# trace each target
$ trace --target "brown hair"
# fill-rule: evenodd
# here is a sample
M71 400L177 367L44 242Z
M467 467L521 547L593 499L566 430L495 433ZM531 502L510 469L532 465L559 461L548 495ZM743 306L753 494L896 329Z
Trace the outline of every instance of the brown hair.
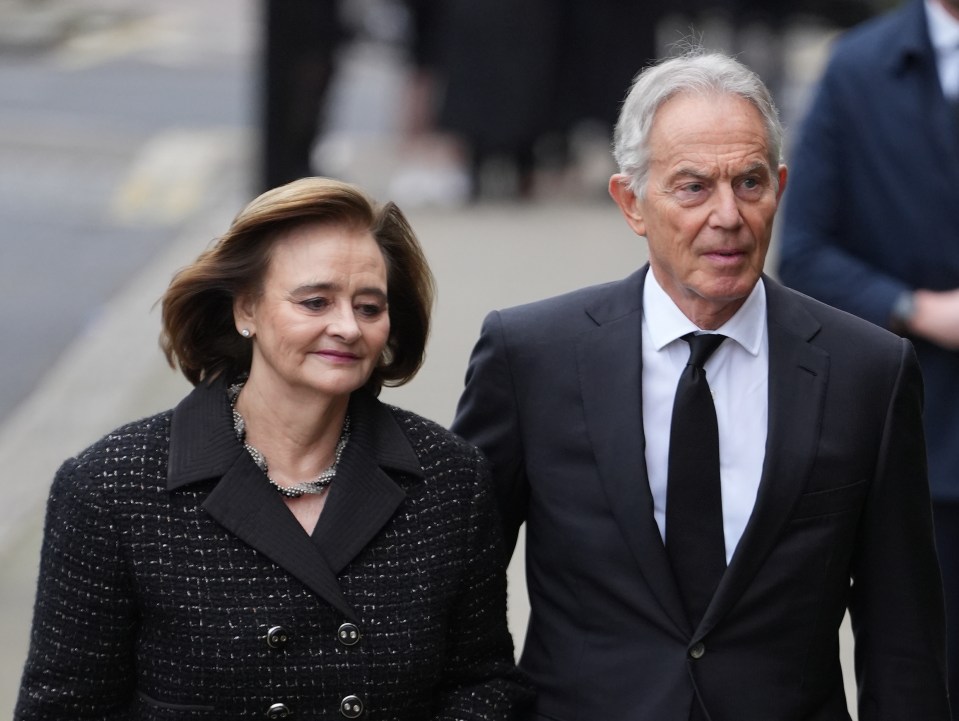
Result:
M233 304L236 297L258 293L265 276L275 239L293 227L319 222L369 230L386 261L389 314L391 328L383 358L374 370L366 386L377 393L383 385L400 386L413 378L424 360L434 294L434 280L422 250L406 218L393 202L378 206L357 186L325 178L313 177L297 180L262 194L247 205L236 217L227 231L191 265L177 272L161 300L163 326L159 342L171 367L178 368L193 385L226 374L230 379L250 371L253 341L238 334L234 325Z

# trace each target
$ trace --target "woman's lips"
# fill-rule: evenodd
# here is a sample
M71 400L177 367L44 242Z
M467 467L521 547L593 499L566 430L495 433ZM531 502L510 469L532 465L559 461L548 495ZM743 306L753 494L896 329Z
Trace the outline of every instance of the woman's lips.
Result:
M349 352L330 350L322 350L315 352L315 354L334 362L353 362L358 359L358 355Z

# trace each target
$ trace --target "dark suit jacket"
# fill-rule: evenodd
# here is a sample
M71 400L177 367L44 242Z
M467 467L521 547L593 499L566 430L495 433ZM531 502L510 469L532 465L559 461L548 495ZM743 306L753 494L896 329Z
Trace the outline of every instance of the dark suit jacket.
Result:
M488 454L511 538L524 520L527 525L527 574L532 613L521 663L539 689L535 718L562 721L687 721L697 693L713 721L833 721L847 718L836 635L847 605L853 615L863 720L917 718L946 721L941 587L933 545L921 423L921 379L910 344L877 327L788 290L766 277L769 339L769 425L764 468L753 514L714 598L697 629L687 621L654 516L645 463L641 392L641 303L645 269L624 280L489 315L472 358L454 429Z
M942 95L922 0L913 0L900 9L854 29L838 41L790 157L791 169L781 222L781 279L791 287L885 327L889 324L894 301L901 292L917 288L948 290L959 288L959 119ZM915 345L926 387L925 416L932 496L938 500L959 500L959 354L917 339Z
M15 719L61 721L83 718L137 720L283 718L273 704L284 704L295 719L340 719L341 702L354 695L364 707L360 718L418 721L425 719L509 719L514 703L528 693L517 681L505 614L505 579L502 546L486 471L477 451L433 423L356 392L350 402L353 431L314 534L308 536L235 438L224 384L200 385L174 410L121 428L62 466L51 490L31 645Z

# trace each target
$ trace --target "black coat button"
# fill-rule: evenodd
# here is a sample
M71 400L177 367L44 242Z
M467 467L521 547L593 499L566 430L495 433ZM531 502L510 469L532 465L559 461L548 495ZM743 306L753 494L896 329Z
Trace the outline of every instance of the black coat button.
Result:
M337 634L337 638L342 645L349 646L355 645L360 639L360 633L358 628L354 623L345 622L339 628Z
M285 628L281 626L273 626L268 630L266 640L268 645L272 648L281 648L286 645L289 639L289 635Z
M705 653L705 647L703 643L700 642L693 645L689 650L689 656L693 659L697 660L702 658Z
M291 717L291 711L284 703L274 703L269 708L266 715L270 719L281 719Z
M364 708L362 700L357 696L353 695L349 695L342 700L340 706L340 713L345 717L351 719L358 718L363 712Z

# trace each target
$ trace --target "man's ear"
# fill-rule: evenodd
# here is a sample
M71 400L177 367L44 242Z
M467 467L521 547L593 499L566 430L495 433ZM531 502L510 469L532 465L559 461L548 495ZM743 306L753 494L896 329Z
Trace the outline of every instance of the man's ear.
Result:
M624 174L616 173L610 178L608 189L611 196L619 207L631 229L638 235L645 237L646 229L640 200L636 196L630 186L630 177Z
M777 202L781 199L787 184L788 172L785 164L781 164L778 169L778 178L779 182L777 194Z

